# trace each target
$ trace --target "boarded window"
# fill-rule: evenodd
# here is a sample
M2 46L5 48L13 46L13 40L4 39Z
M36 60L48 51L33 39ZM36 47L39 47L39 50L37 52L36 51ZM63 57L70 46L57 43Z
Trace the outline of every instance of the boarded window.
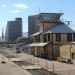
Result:
M75 33L73 33L73 41L75 41Z
M72 33L68 33L67 36L67 41L70 42L72 41Z
M58 33L56 35L56 41L59 42L61 41L61 35L62 34Z

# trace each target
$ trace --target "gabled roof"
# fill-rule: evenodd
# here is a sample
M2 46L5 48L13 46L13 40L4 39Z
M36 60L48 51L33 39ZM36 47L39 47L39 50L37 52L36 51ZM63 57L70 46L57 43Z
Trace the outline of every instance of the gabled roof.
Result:
M45 32L46 33L75 33L75 29L70 26L69 26L65 24L60 24L62 25L59 25Z

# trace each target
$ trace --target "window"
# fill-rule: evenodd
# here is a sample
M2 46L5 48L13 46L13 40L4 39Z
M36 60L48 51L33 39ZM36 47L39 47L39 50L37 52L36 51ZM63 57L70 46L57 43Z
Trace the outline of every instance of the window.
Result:
M40 36L35 36L35 42L40 42Z
M48 32L48 41L50 41L50 34Z
M75 53L72 53L72 59L75 59Z
M40 35L40 42L43 42L43 35Z
M42 14L37 18L43 21L50 21L59 20L60 16L61 15L52 14L54 15L50 14Z
M75 41L75 33L73 33L73 41Z
M67 41L70 42L72 41L72 33L68 33L67 36Z
M45 33L44 36L44 42L47 42L47 38Z
M56 41L59 42L61 41L61 35L62 34L58 33L56 35Z
M44 42L46 42L50 41L50 34L48 33L49 34L44 34Z

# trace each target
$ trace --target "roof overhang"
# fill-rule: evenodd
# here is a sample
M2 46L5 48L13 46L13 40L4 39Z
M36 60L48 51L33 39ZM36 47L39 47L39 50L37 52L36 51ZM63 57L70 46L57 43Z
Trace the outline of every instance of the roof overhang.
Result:
M36 32L38 33L35 33L29 36L33 37L31 36L36 36L42 33L40 32Z
M50 42L45 42L47 43L33 43L28 46L42 46L42 47L48 44Z

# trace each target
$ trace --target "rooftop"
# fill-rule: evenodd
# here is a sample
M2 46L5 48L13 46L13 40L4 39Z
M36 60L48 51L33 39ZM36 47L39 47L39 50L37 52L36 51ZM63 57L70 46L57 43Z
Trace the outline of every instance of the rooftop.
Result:
M75 29L70 26L67 25L63 23L64 24L61 24L45 32L46 33L75 33Z
M54 14L63 15L63 13L38 13L41 14L52 14L50 15Z
M40 42L42 43L33 43L28 46L44 46L48 44L49 42L44 43Z

